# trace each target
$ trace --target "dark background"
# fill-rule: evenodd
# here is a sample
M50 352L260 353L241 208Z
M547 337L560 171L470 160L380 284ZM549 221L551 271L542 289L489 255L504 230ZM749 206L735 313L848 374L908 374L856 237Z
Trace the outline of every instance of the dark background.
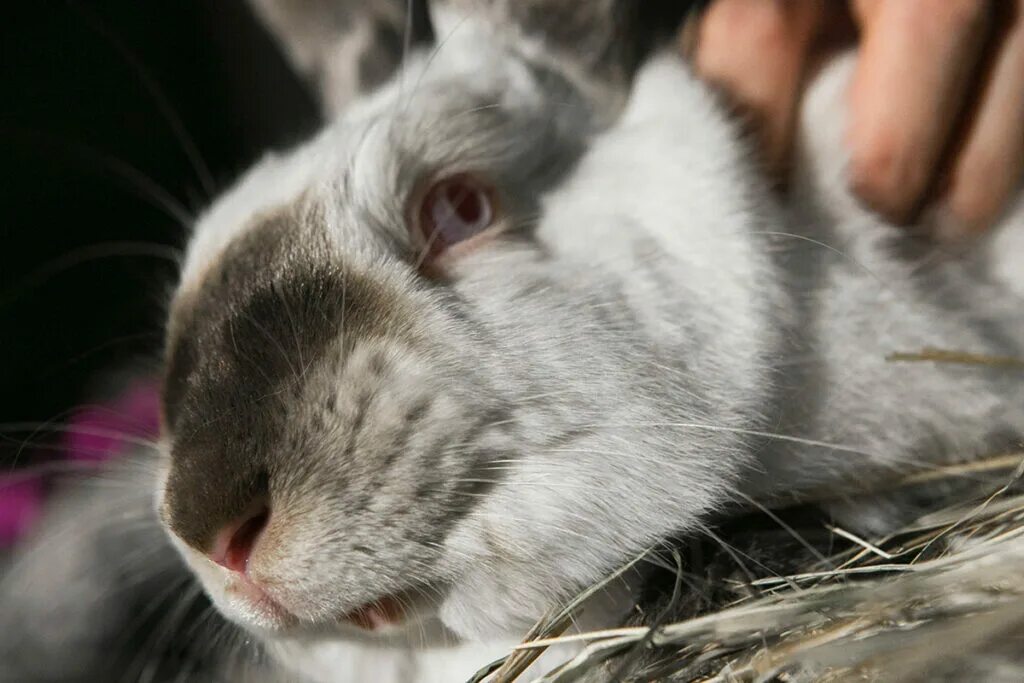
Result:
M0 31L0 206L0 464L9 466L28 434L17 423L56 420L74 405L102 397L129 373L155 372L160 351L162 318L175 275L174 255L185 243L186 229L172 213L195 215L266 150L295 144L317 124L318 112L310 92L293 77L269 36L258 25L242 0L100 0L67 2L8 3ZM191 162L184 137L190 138L202 162Z

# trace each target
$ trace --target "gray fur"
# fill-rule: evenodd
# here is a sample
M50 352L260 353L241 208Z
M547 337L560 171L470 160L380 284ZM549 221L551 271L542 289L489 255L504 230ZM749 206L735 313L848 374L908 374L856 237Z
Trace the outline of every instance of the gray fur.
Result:
M160 683L184 680L211 683L234 680L259 681L265 674L278 681L288 680L264 660L250 638L218 616L170 544L165 541L152 505L155 453L141 447L95 480L67 482L56 494L36 534L25 542L13 560L0 566L0 679L4 683L84 683L145 680Z
M407 43L416 45L430 38L429 26L425 20L426 3L422 0L265 0L250 0L250 4L269 30L276 36L295 69L315 88L326 112L342 110L359 94L379 86L391 75L401 61ZM407 15L407 8L413 9L412 16Z
M1024 432L1022 383L993 369L886 361L890 353L935 348L1024 356L1023 302L1001 278L1017 255L985 251L947 259L859 209L842 190L840 66L824 75L808 103L799 202L780 208L754 173L732 125L674 57L655 58L642 69L623 112L558 64L556 54L475 12L459 15L449 8L436 16L437 50L414 51L401 73L375 93L352 104L311 143L258 165L206 213L194 234L170 322L167 427L157 503L171 538L222 613L257 634L279 661L315 680L452 680L482 664L548 610L652 544L701 529L710 517L750 498L774 502L826 488L839 497L856 494L866 481L1005 446ZM421 276L406 222L409 198L434 174L469 170L491 179L500 192L502 235L454 264L442 281ZM272 512L249 570L290 612L292 619L270 618L230 591L231 576L204 557L212 532L264 495ZM358 633L342 617L362 605L395 591L416 598L416 621L379 637ZM630 603L618 596L591 610L607 625L621 619ZM855 526L886 524L851 505ZM1024 214L1015 213L1000 230L1024 232Z
M854 207L829 215L828 189L808 185L799 193L809 201L786 209L775 206L751 171L730 125L679 65L664 57L645 68L618 123L604 130L603 100L549 69L552 62L502 35L479 14L454 15L449 7L438 15L439 49L414 56L392 83L348 110L311 145L255 169L201 224L182 278L187 300L216 296L203 285L251 230L236 221L259 188L285 188L266 207L311 205L293 220L296 239L321 225L330 239L329 262L393 293L379 309L395 329L368 334L339 320L335 370L305 374L285 407L293 446L273 450L270 539L254 573L294 612L304 630L345 629L339 618L368 601L413 586L428 586L426 619L469 641L513 638L551 607L654 542L699 528L708 516L751 495L764 501L795 498L825 486L838 496L895 473L1002 447L1019 438L1024 421L1020 388L997 370L888 362L889 354L931 347L1020 355L1024 329L1019 302L968 258L944 259ZM420 277L405 220L410 199L426 177L469 170L495 180L505 230L493 243L459 259L441 283ZM205 486L176 487L188 465L172 432L166 498L207 518ZM185 550L217 604L240 623L260 624L222 590L227 578ZM397 364L389 374L349 376L346 366L364 357L364 345L384 350ZM411 425L403 422L415 386L445 400L447 407ZM330 387L357 403L318 426L312 418ZM416 499L424 480L455 495L475 495L471 504L453 505L454 498ZM394 429L421 434L423 446L394 455ZM365 391L388 396L375 404L399 421L358 408ZM835 165L839 147L825 139L812 161ZM453 487L471 471L486 488L458 493ZM238 474L217 469L217 491L232 490ZM855 527L886 524L851 507ZM176 528L175 504L165 506L169 527ZM248 274L272 283L274 268ZM432 433L457 436L438 443ZM807 182L827 181L824 170Z

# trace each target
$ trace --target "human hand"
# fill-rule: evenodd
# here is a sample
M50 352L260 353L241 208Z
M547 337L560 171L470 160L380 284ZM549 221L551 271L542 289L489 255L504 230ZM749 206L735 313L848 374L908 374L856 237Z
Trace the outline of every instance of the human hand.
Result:
M941 233L954 236L977 232L992 224L1018 188L1024 166L1024 0L852 0L848 3L817 0L715 0L701 19L696 36L695 65L700 76L724 89L740 107L751 114L769 169L782 176L785 172L804 78L822 56L857 39L860 51L849 93L849 117L846 138L850 155L849 178L851 189L867 205L895 223L911 223L926 206L934 209Z

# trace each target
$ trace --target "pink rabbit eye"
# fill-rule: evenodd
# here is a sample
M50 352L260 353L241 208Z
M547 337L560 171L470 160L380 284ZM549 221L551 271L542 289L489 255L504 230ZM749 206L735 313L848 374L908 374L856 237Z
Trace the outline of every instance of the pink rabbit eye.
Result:
M442 179L434 183L423 197L418 214L418 227L424 252L423 259L427 261L440 255L456 244L469 240L490 227L494 219L494 213L491 189L475 178L467 174L460 174Z

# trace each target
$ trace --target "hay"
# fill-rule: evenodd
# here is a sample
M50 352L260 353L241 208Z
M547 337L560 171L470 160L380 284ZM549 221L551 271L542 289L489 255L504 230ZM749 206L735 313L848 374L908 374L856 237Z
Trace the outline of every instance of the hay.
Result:
M736 532L709 532L733 566L731 572L709 572L705 585L717 595L704 601L699 614L667 623L663 617L699 595L699 589L684 596L684 561L677 551L667 563L675 570L676 583L661 615L646 624L564 636L573 612L607 580L580 595L567 608L542 620L508 658L479 673L474 680L501 683L524 680L521 675L533 658L552 645L570 642L586 644L579 655L538 680L548 683L588 680L658 681L933 680L937 677L1004 677L1017 681L1024 669L1024 631L1024 453L1009 453L912 474L893 486L908 490L944 482L969 485L943 505L884 538L864 538L819 519L810 526L791 526L772 511L764 511L806 552L790 563L787 574L772 570L772 561L756 549L740 550ZM653 552L624 566L613 579L641 561L667 564L664 555ZM751 531L747 539L763 537L764 531Z

